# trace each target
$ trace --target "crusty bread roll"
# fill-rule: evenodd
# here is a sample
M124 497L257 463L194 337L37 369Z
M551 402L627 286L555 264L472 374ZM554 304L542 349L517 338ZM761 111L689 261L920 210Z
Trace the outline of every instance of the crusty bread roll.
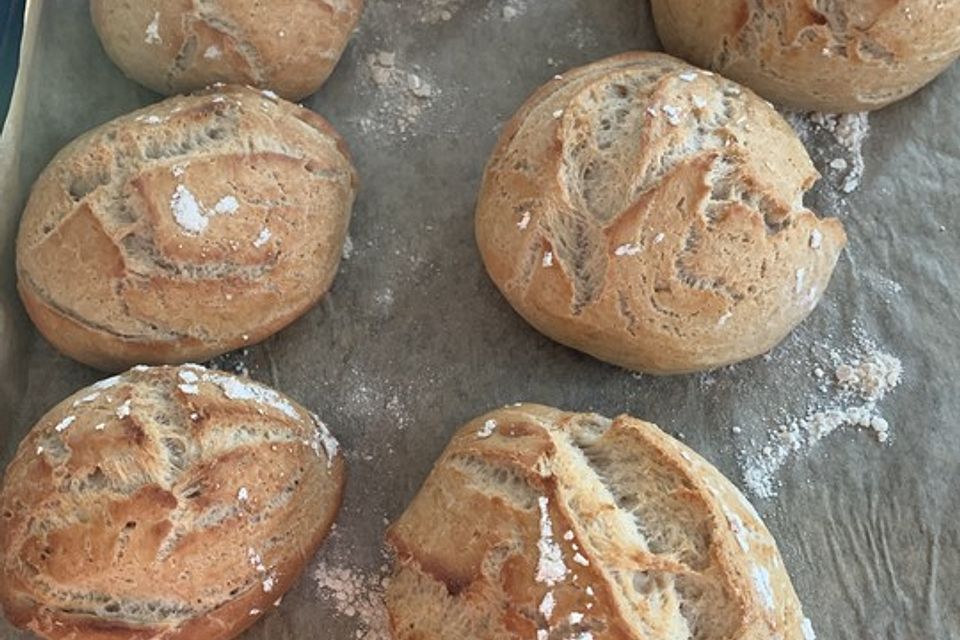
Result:
M476 220L478 245L490 276L517 311L543 333L560 342L628 368L655 373L678 373L717 367L758 355L772 348L815 307L827 285L846 237L838 220L822 220L802 206L802 196L819 177L793 130L769 105L736 84L662 54L628 53L564 73L537 91L507 125L489 163L480 192Z
M215 2L188 0L91 0L91 13L94 26L108 55L128 77L161 94L188 93L216 82L247 84L271 90L290 100L298 100L316 91L333 71L362 12L363 0L271 0L268 4L258 0L219 0Z
M280 601L328 532L340 505L345 467L335 439L316 416L274 390L238 377L192 365L177 368L137 368L77 392L49 411L27 435L6 471L0 499L0 603L11 622L49 639L118 640L220 640L234 637Z
M385 599L396 640L533 640L760 640L813 638L775 543L751 505L733 485L703 458L653 425L625 415L610 421L598 415L569 413L529 403L495 411L470 422L458 431L411 504L387 532L397 558Z
M652 8L657 31L667 51L700 66L709 67L752 88L757 94L794 109L839 112L873 110L908 96L934 78L960 56L960 3L955 0L755 0L652 0Z
M117 371L139 363L158 364L198 361L266 338L299 317L327 291L337 270L358 180L342 140L323 118L305 109L255 90L239 87L216 87L193 96L172 98L107 123L79 137L59 153L36 181L20 225L17 247L18 287L27 310L41 332L63 353L95 367Z

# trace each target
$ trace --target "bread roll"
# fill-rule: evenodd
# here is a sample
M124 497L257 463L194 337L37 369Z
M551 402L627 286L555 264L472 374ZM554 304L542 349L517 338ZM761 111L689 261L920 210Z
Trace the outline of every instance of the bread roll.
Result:
M387 532L397 560L385 599L396 640L531 640L757 640L814 638L771 536L748 501L707 461L651 424L624 415L612 420L593 414L575 414L529 403L495 411L472 421L458 431L409 507Z
M200 360L265 339L300 316L327 291L337 270L358 180L342 140L324 119L306 109L245 87L219 87L188 97L172 98L112 121L77 138L56 156L35 183L21 222L17 244L18 290L30 315L42 333L62 352L94 367L117 371L138 363L159 364Z
M298 100L316 91L333 71L362 12L363 0L271 0L268 4L257 0L219 0L215 2L188 0L91 0L91 12L94 26L108 55L128 77L163 95L190 92L216 82L247 84L271 90L290 100Z
M27 435L6 471L0 499L0 601L10 622L50 639L119 640L221 640L234 637L279 603L330 529L340 504L344 479L344 463L335 440L317 417L274 390L235 376L188 364L178 368L137 368L77 392L49 411Z
M658 53L628 53L564 73L537 91L506 126L483 177L476 218L476 233L482 257L494 282L518 312L543 333L560 342L630 369L662 374L688 372L730 364L769 351L815 307L826 287L846 237L839 221L819 219L802 205L802 196L819 177L793 130L769 105L735 83Z
M748 86L762 96L793 109L844 112L873 110L908 96L932 80L960 55L960 3L955 0L755 0L653 0L652 7L657 31L666 50L697 65L710 68Z

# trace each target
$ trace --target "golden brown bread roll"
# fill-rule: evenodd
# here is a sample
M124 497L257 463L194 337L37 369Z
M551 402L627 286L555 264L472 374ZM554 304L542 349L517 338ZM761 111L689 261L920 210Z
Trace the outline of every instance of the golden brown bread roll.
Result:
M387 606L396 640L521 640L733 640L809 640L813 637L774 541L751 505L733 485L703 458L653 425L625 415L612 420L593 414L570 413L538 405L525 404L496 410L472 421L457 432L412 503L388 531L388 541L396 552L395 570L387 591Z
M197 361L265 339L300 316L329 289L339 264L358 179L343 141L323 118L301 107L246 87L217 87L191 96L171 98L112 121L80 136L57 155L36 181L21 221L17 243L18 283L23 302L40 331L62 352L93 367L117 371L138 363L158 364Z
M47 413L26 436L6 472L0 499L0 603L11 622L49 639L120 640L223 640L234 637L278 603L328 533L340 505L345 466L335 440L316 416L274 390L235 376L187 364L178 368L137 368L77 392Z
M819 176L793 130L769 105L739 85L660 53L628 53L569 71L538 90L507 125L486 169L476 215L477 241L489 274L514 308L538 330L560 342L624 367L654 373L680 373L722 366L767 352L812 311L824 292L846 238L839 220L822 220L802 205L802 197Z
M697 65L707 67L746 85L762 96L794 109L839 112L873 110L908 96L934 78L960 56L960 2L950 0L653 0L652 7L657 31L666 50Z
M271 0L268 4L258 0L124 0L91 0L91 13L94 26L108 55L127 76L153 90L163 94L186 93L216 82L247 84L274 91L291 100L298 100L316 91L333 71L362 12L363 0Z

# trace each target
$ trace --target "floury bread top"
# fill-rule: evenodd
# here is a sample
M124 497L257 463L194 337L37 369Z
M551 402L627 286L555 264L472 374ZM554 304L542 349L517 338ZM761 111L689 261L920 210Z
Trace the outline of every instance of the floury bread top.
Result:
M658 53L627 53L561 74L534 94L507 125L485 172L476 215L476 236L488 273L516 310L536 328L558 341L626 368L655 373L682 373L726 365L764 353L781 341L820 302L846 238L839 220L818 218L801 200L818 177L800 140L768 103L734 82Z
M94 367L117 371L132 365L198 361L259 341L281 329L313 305L329 289L339 263L358 180L343 141L322 117L269 93L235 86L218 86L190 96L171 98L114 120L80 136L59 153L36 181L22 219L16 248L20 295L37 327L62 352Z

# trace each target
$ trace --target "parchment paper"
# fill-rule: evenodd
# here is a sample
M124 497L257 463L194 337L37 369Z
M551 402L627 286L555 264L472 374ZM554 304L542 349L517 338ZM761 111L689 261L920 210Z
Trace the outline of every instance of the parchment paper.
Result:
M845 345L857 327L904 361L904 382L882 405L894 433L887 447L852 429L835 433L810 454L785 465L779 498L754 501L778 541L798 592L821 638L960 638L960 393L960 319L957 205L960 195L960 65L906 101L871 115L863 185L838 209L851 239L823 303L794 335L771 355L703 376L637 377L550 342L514 314L486 276L473 240L473 208L481 172L503 122L539 84L564 69L628 49L659 48L645 3L632 0L514 0L472 0L448 0L449 19L435 17L441 0L370 1L362 24L330 83L306 104L326 116L349 141L363 181L350 230L354 248L322 305L245 357L253 376L276 386L321 414L349 452L349 486L335 535L321 553L327 561L372 570L381 564L380 542L385 522L402 512L457 425L494 406L524 400L613 415L627 411L680 435L734 481L742 483L737 451L758 441L783 413L803 410L812 382L803 360L815 345ZM29 6L19 84L0 148L3 313L0 317L0 462L8 462L20 438L49 407L101 375L57 354L29 326L13 291L12 236L31 182L59 148L85 130L158 98L122 76L101 50L82 0L49 0ZM340 616L319 599L308 573L280 607L244 638L354 638L354 621ZM415 70L438 91L410 124L395 126L396 103L370 79L367 56L381 50L396 52L396 66ZM0 621L2 638L27 638ZM891 294L890 280L903 286Z

